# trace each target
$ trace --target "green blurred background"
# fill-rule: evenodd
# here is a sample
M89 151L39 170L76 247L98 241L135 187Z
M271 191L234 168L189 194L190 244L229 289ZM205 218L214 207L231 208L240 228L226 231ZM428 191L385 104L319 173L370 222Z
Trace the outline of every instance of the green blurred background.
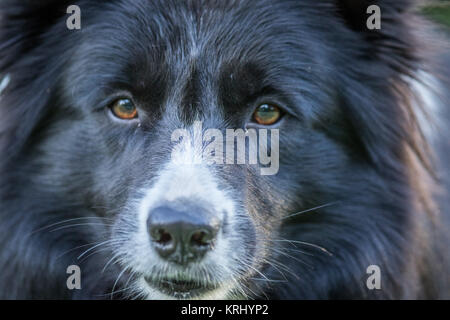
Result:
M428 18L445 26L448 31L450 31L450 0L437 0L435 1L423 1L421 10L424 15Z

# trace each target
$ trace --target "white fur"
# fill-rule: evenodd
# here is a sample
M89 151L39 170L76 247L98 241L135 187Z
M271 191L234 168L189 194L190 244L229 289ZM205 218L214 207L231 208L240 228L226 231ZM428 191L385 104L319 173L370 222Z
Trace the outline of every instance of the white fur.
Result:
M417 102L414 105L417 118L420 126L427 140L431 143L435 142L438 138L439 133L446 127L441 123L442 115L442 111L443 102L440 96L443 91L442 85L438 80L438 79L429 73L423 71L419 71L417 77L418 80L411 80L410 83L412 88L422 104L422 109Z
M201 144L195 144L192 138L191 142L173 152L170 162L165 165L152 185L142 192L143 196L138 204L138 230L133 239L134 248L130 248L130 251L136 252L133 263L136 269L142 273L151 275L151 267L167 270L172 270L165 276L175 276L181 272L188 274L197 274L202 267L212 269L216 275L225 282L220 287L197 298L204 299L224 299L233 287L230 277L232 273L233 266L229 266L230 262L230 252L234 251L229 246L229 241L219 232L213 250L207 253L201 264L197 264L183 270L182 267L170 265L159 257L150 244L147 228L147 219L150 211L160 205L180 199L192 199L214 209L220 215L227 215L227 219L232 223L236 205L225 188L219 188L215 178L209 167L205 164L197 161L201 155ZM137 283L137 290L145 294L147 299L168 299L172 298L152 287L142 278Z
M10 82L10 77L11 76L8 75L4 76L0 82L0 96L9 84Z

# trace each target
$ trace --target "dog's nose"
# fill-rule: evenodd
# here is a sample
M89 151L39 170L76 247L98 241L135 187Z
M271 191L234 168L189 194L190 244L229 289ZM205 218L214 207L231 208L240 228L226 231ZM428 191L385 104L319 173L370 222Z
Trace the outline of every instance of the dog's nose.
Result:
M162 258L181 265L185 265L191 262L200 260L204 256L207 251L211 250L220 226L218 219L202 208L191 208L188 210L176 210L166 206L154 208L150 213L147 222L148 230L153 245L155 249Z

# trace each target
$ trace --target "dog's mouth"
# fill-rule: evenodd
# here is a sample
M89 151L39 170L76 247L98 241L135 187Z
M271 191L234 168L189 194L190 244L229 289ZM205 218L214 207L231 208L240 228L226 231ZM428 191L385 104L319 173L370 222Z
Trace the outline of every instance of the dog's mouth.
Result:
M209 291L211 291L217 288L217 285L209 283L203 283L202 281L194 280L181 280L164 278L159 280L155 280L147 277L145 277L146 282L152 287L160 291L165 294L172 296L178 299L182 299L193 298L197 297Z

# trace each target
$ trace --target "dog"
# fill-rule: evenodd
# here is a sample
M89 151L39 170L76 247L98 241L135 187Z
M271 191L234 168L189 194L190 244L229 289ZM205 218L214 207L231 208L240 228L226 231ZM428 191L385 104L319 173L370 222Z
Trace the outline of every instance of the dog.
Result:
M412 1L290 0L216 0L4 1L0 4L0 73L2 81L0 108L0 299L440 299L449 297L448 205L445 152L449 144L430 118L437 114L445 129L447 113L440 97L445 91L435 67L420 32L425 23L415 14ZM379 28L368 28L368 6L379 7ZM78 14L79 28L69 28L73 14ZM216 161L203 161L205 153ZM239 134L245 143L237 144Z

